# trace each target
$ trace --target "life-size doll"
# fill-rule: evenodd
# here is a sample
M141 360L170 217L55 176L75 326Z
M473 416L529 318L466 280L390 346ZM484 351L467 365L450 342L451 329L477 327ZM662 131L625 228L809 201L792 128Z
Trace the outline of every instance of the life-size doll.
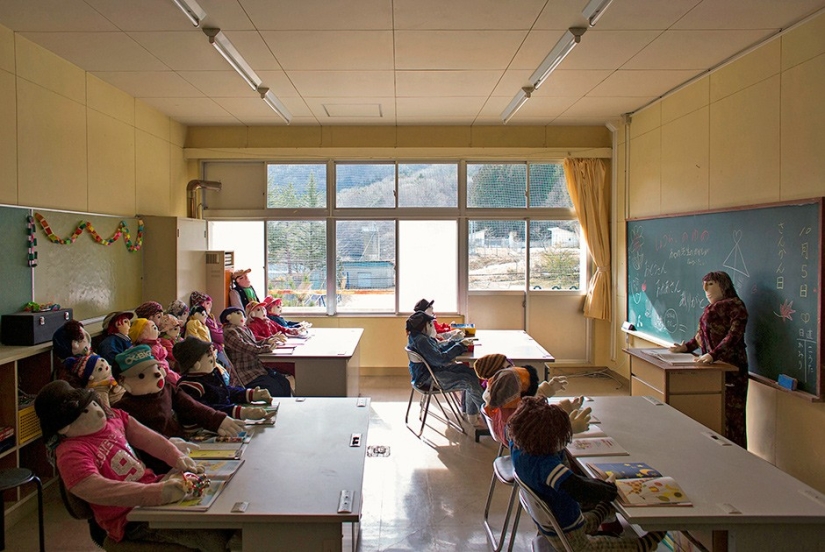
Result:
M305 321L291 321L287 320L282 316L283 306L283 302L281 298L274 298L266 304L267 317L274 322L285 328L307 330L313 325Z
M82 323L76 320L69 320L56 330L53 336L53 350L58 359L62 361L74 356L81 356L91 354L91 339L90 335Z
M221 552L227 549L228 533L217 530L150 529L146 523L128 522L127 516L134 506L151 506L177 502L195 490L196 484L203 484L203 469L162 436L147 428L122 410L103 408L97 401L97 396L92 390L72 388L65 380L55 380L43 387L35 401L35 408L47 447L54 451L58 473L71 495L88 502L97 524L105 530L110 541L143 543L150 549L153 542L172 542L197 550ZM134 449L142 449L182 473L164 481L135 456Z
M70 383L73 387L91 389L98 393L98 401L102 406L111 407L119 401L125 391L122 386L118 385L112 374L111 366L104 358L95 354L68 358L64 363L66 370L64 379Z
M434 317L433 324L433 337L441 341L452 340L459 340L465 337L464 332L459 329L452 329L449 323L439 323L433 309L434 300L422 299L415 304L414 312L420 311Z
M246 306L246 325L252 332L256 339L264 339L273 336L280 336L279 341L285 341L287 335L301 335L301 327L291 328L287 328L269 319L266 314L266 306L271 302L271 298L267 297L264 302L250 301Z
M174 345L182 340L180 333L181 328L179 320L174 316L170 314L164 314L158 327L159 331L159 340L161 344L167 352L167 360L174 371L179 372L176 360L174 356L173 349Z
M148 319L142 318L137 318L132 323L129 333L133 345L144 344L150 347L152 355L165 372L165 376L169 383L175 384L179 381L180 377L176 372L172 371L169 363L167 359L168 354L159 338L160 333L156 324Z
M217 366L214 348L211 344L191 337L173 346L181 370L182 378L179 384L179 389L193 397L197 401L237 419L264 419L267 415L267 411L260 407L243 406L237 403L250 403L254 401L272 401L269 391L260 387L250 388L227 386Z
M201 305L193 306L190 310L186 325L186 337L194 337L202 340L211 343L210 331L206 325L206 321L208 314L205 307Z
M164 313L162 305L155 301L148 301L143 303L135 309L136 318L144 318L150 320L159 326Z
M222 325L218 321L212 311L213 301L211 297L205 293L194 291L190 294L190 307L201 306L205 308L206 316L204 323L208 329L209 335L212 343L215 347L217 352L217 362L225 368L229 376L232 385L240 385L240 382L234 372L231 361L226 354L224 348L224 338Z
M251 301L260 302L250 281L248 275L252 269L235 270L231 276L231 281L229 293L229 305L243 309L245 309L247 304Z
M130 311L116 311L106 315L102 324L103 330L106 336L100 343L98 347L98 354L106 359L112 368L114 373L117 373L116 359L116 355L126 350L132 346L132 342L129 336L129 332L131 325L131 321L135 318L135 314Z

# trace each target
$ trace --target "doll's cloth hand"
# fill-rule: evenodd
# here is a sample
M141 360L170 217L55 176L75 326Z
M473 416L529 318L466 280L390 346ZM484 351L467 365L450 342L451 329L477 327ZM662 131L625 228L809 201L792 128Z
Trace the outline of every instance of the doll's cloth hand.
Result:
M679 344L673 344L673 346L669 347L669 351L673 353L683 353L688 352L688 350L687 346L683 343Z
M468 339L463 339L459 342L466 347L468 347L473 344L473 341Z
M554 396L557 392L565 390L568 383L566 377L560 376L556 376L550 379L552 380L542 382L539 386L536 395L547 398Z
M568 414L580 408L584 401L584 397L580 396L573 399L572 400L568 399L561 400L557 405Z
M241 407L241 417L244 419L256 420L263 419L266 415L266 411L264 408L256 407Z
M707 353L700 356L696 359L696 362L699 363L710 364L714 362L714 359L711 354Z
M181 456L177 461L174 467L178 470L182 472L203 473L206 469L201 465L197 464L195 460L187 456Z
M591 417L592 408L588 407L587 408L575 410L569 414L573 434L582 433L588 430Z
M186 488L187 486L181 474L171 476L167 481L164 482L161 494L161 500L163 504L178 502L185 497L187 493Z
M268 389L262 389L259 387L255 387L252 394L252 401L271 401L271 397L272 398Z
M244 430L244 426L242 421L236 420L230 417L226 417L221 423L218 429L218 435L223 436L237 436L240 432Z
M201 447L195 443L189 442L177 437L173 437L168 440L179 450L179 451L186 455L193 450L197 450Z

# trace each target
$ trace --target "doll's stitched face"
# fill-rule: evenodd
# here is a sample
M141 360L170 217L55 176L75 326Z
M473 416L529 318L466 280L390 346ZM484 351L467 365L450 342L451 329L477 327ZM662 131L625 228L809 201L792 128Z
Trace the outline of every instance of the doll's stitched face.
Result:
M176 323L176 324L169 328L165 331L166 335L170 337L173 341L178 337L179 337L181 329L179 324Z
M427 321L423 333L431 337L436 337L436 333L434 325L432 321Z
M131 319L127 318L123 318L121 321L116 323L115 327L118 333L128 336L131 325Z
M716 281L710 280L703 283L703 288L705 292L706 297L709 303L712 304L722 299L724 294L722 287Z
M268 308L268 312L276 316L280 316L282 312L283 309L281 304L279 303L272 303Z
M207 316L205 312L199 312L192 313L191 317L196 320L200 321L202 324L205 321Z
M210 373L216 368L216 352L213 346L209 351L202 356L192 367L189 372L192 373Z
M205 309L207 314L212 312L211 311L213 303L211 299L210 299L203 302L202 305Z
M158 339L159 335L159 331L156 324L150 320L146 324L140 336L140 341L149 341Z
M90 336L85 329L81 329L83 335L80 340L72 340L71 345L73 355L86 355L90 353L91 349L91 343Z
M83 410L75 421L59 430L58 433L67 437L75 437L93 434L103 429L106 423L106 418L102 407L98 405L96 401L92 400Z
M425 310L425 313L431 316L435 316L434 313L432 305Z
M162 321L164 317L165 316L163 312L158 312L148 317L148 321L149 320L155 323L155 324L159 329L162 324Z
M249 317L251 319L262 318L260 319L265 318L265 312L264 307L260 306L258 306L251 310Z
M242 311L234 311L226 315L226 319L229 324L242 326L245 321L245 317Z
M99 382L108 380L112 376L111 367L105 359L101 357L98 360L89 377L89 382Z
M251 286L250 280L249 279L248 274L244 274L236 278L236 281L239 286L243 288L247 288Z
M122 377L122 384L126 391L135 396L146 395L156 393L163 389L165 382L165 375L159 365L155 362L142 368L134 368L124 373Z

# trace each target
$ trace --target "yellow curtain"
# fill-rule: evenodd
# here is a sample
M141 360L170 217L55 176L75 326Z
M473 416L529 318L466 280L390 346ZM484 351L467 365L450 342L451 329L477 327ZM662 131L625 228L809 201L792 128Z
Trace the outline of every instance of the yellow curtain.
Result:
M564 167L567 188L577 214L587 244L596 265L596 270L589 283L583 313L587 317L607 320L611 320L611 285L610 262L609 219L610 202L607 175L607 163L601 159L579 159L565 158Z

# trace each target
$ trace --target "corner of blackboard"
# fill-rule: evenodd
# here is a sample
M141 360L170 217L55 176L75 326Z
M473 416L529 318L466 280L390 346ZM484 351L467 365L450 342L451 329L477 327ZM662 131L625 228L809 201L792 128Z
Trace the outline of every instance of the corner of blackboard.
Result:
M635 331L636 329L634 325L628 321L624 321L622 325L622 330L625 331Z
M823 402L823 397L806 392L797 390L792 390L782 386L778 382L757 374L750 372L748 377L764 385L791 395L795 397L812 403L819 402Z

